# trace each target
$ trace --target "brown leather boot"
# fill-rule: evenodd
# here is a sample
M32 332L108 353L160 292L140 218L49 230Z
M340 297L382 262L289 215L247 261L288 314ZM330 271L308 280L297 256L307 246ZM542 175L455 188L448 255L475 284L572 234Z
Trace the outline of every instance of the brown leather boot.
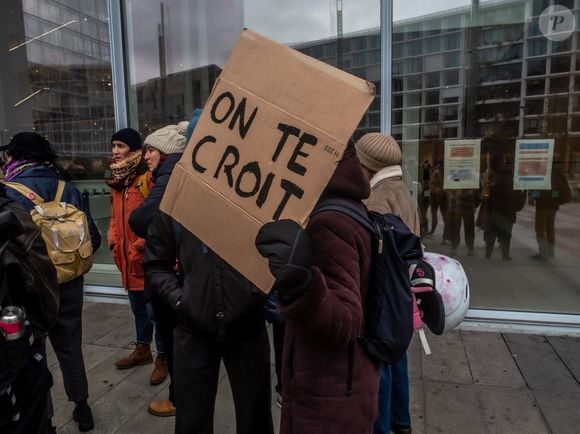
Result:
M153 362L152 355L150 349L150 344L136 343L134 350L131 354L115 362L115 366L119 369L129 369L141 365L149 364Z
M168 374L167 359L165 354L158 354L155 363L154 368L151 374L150 379L150 385L157 385L163 382L167 378Z
M175 416L176 412L176 409L174 405L171 401L167 399L168 400L163 400L155 401L151 402L148 408L148 412L156 416L162 417Z

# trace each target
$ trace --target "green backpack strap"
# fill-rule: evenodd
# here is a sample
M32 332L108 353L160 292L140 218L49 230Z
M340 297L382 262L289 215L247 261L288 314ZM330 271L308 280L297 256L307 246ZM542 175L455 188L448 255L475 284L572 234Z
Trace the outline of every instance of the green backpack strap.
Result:
M40 204L44 203L44 199L32 190L26 186L22 184L15 182L3 182L5 186L9 187L16 191L28 199L36 205L40 205Z

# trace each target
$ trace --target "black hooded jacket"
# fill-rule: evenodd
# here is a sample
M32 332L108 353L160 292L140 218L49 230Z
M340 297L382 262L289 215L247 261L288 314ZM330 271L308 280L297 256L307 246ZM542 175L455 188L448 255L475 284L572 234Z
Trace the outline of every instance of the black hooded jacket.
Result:
M260 290L212 251L196 237L168 215L159 210L147 234L144 264L147 286L156 289L157 293L171 306L177 310L177 325L191 333L205 335L214 338L219 342L223 342L239 333L251 333L264 325L262 311L265 297ZM181 273L179 277L175 274L175 257L179 261Z

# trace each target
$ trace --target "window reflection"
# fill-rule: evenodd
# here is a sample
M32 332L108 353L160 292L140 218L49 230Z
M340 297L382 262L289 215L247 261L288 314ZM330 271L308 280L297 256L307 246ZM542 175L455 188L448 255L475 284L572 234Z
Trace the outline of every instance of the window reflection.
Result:
M439 100L430 92L421 100L407 88L394 88L394 117L404 128L393 130L403 147L407 181L417 195L426 248L459 257L473 280L473 307L580 313L580 297L575 289L580 283L576 278L559 278L569 267L578 267L577 231L571 222L578 218L580 177L575 164L580 154L580 116L576 116L580 99L572 60L579 48L577 29L563 40L552 40L542 33L540 23L544 10L552 4L548 1L460 2L456 5L418 1L395 2L394 51L400 51L398 41L424 41L425 53L415 59L422 62L425 87L437 87L440 73L442 86ZM461 139L482 140L476 162L448 160L447 149ZM460 187L444 182L447 176L465 169L474 163L479 188ZM407 113L409 107L422 109L423 116L417 125L411 125L397 113ZM411 79L410 70L396 68L402 82ZM575 15L574 2L565 2ZM426 15L418 16L416 10L426 11Z

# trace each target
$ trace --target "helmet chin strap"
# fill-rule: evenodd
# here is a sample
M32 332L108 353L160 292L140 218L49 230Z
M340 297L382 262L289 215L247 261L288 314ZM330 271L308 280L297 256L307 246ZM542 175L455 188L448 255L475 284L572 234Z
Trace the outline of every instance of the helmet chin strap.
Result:
M420 328L418 332L423 349L424 350L426 355L430 355L431 354L431 350L426 337L425 333L424 328Z

